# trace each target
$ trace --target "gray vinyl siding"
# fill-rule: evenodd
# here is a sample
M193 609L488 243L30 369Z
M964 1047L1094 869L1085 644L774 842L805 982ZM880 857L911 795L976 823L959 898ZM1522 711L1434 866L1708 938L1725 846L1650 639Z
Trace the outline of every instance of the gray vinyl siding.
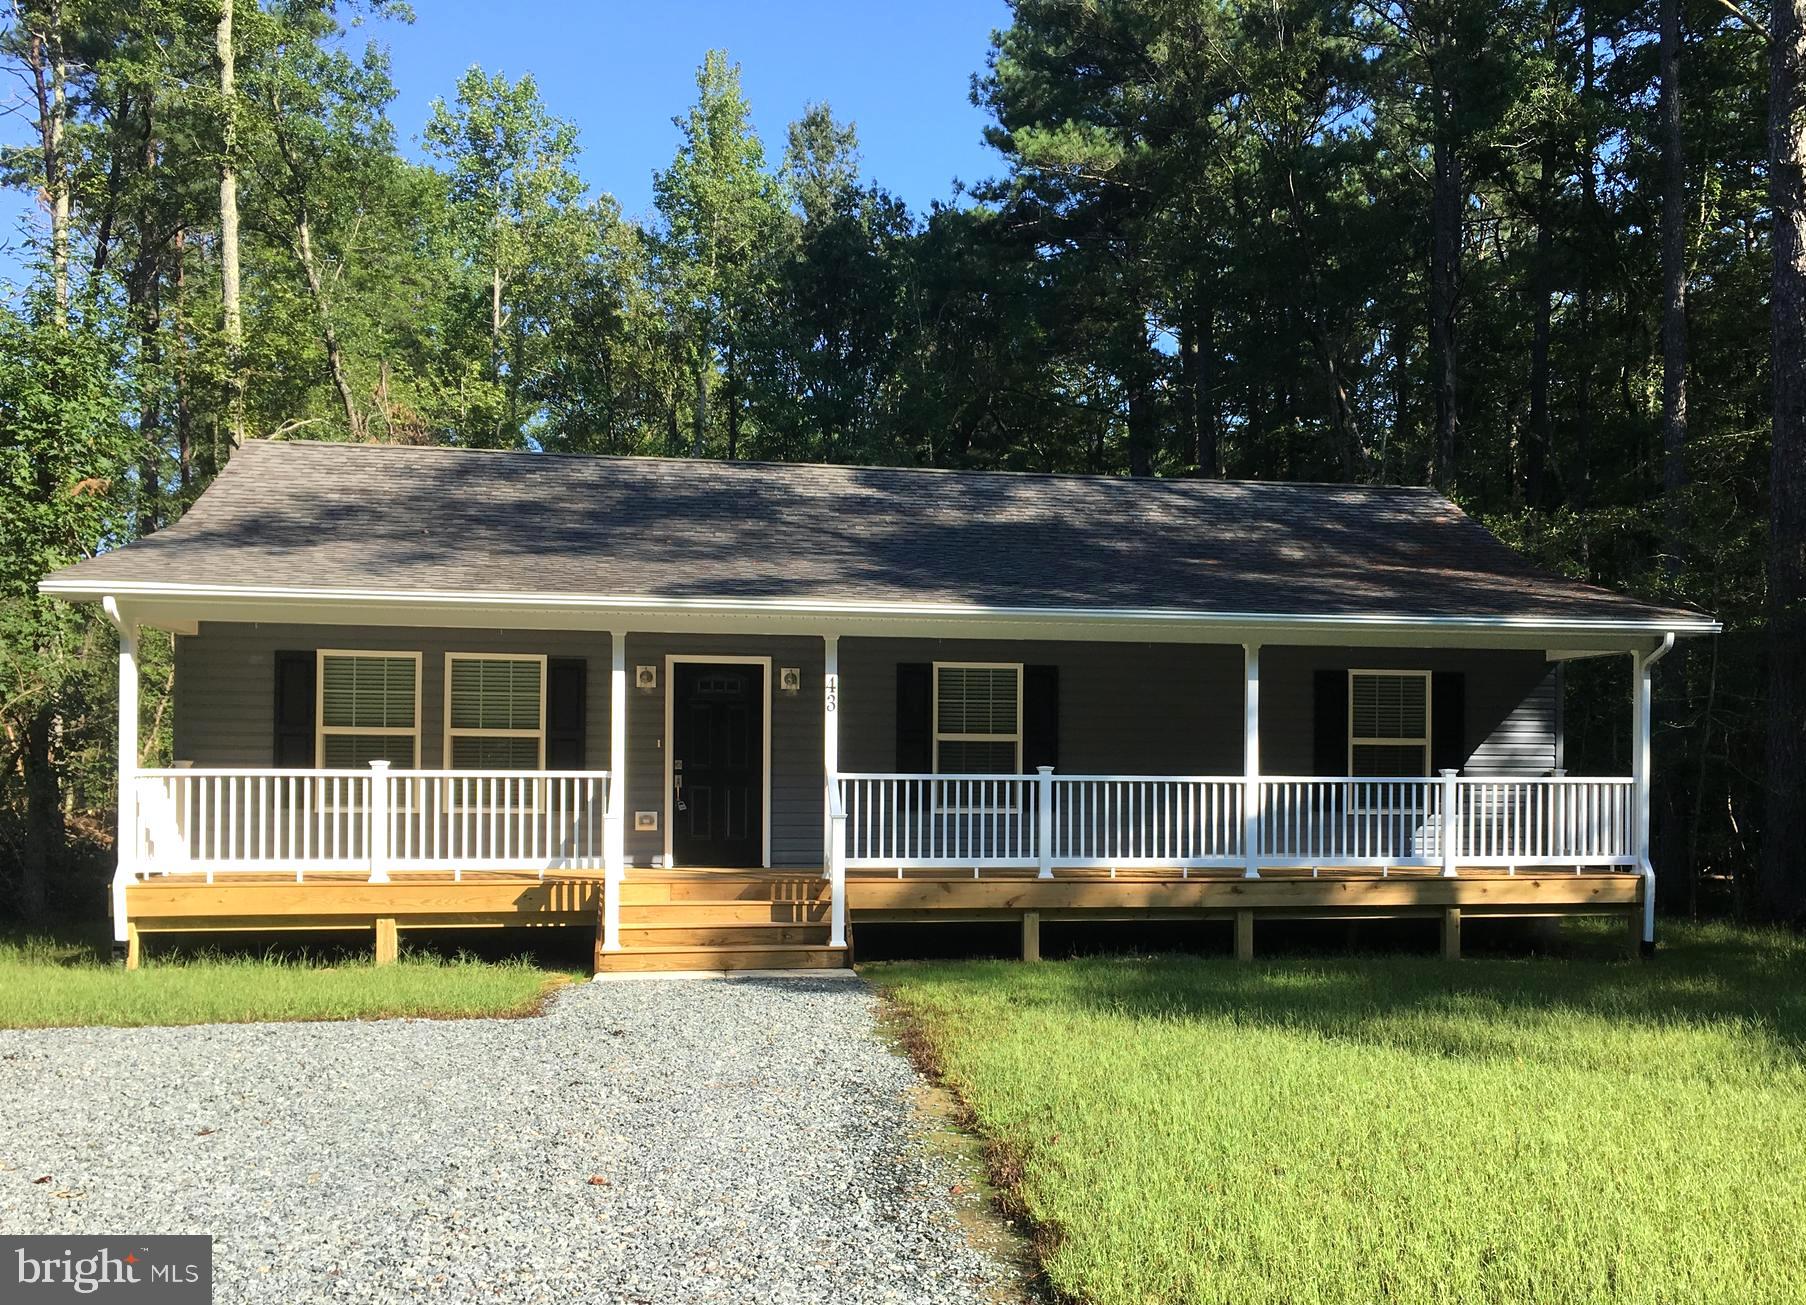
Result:
M897 662L1003 661L1060 667L1060 770L1079 773L1236 774L1242 771L1243 652L1239 646L1111 643L1037 643L848 639L842 641L842 769L888 771L895 768L895 668ZM1556 766L1556 676L1541 652L1478 650L1396 650L1274 646L1261 653L1261 765L1268 774L1310 775L1314 768L1314 672L1320 668L1422 669L1465 673L1466 773L1482 776L1540 776Z
M842 691L841 764L848 771L894 771L896 764L896 664L942 661L992 661L1059 667L1059 770L1078 773L1155 774L1235 773L1241 770L1242 653L1239 648L1206 645L881 639L842 639L840 651Z
M1238 774L1242 766L1242 652L1238 646L848 638L841 639L841 767L849 771L894 771L896 666L906 662L1005 661L1058 666L1060 770L1071 773ZM273 757L274 654L279 650L327 648L422 651L422 766L442 765L444 653L451 651L542 653L588 660L586 755L591 768L608 769L609 639L604 633L204 623L199 634L177 639L174 722L175 758L204 766L266 766ZM664 855L666 655L771 657L770 850L774 866L819 866L823 840L822 641L817 637L712 636L636 633L628 635L627 852L631 865L653 865ZM1468 773L1493 776L1545 774L1558 764L1558 678L1540 652L1272 647L1262 650L1262 769L1269 774L1310 774L1313 769L1314 672L1320 668L1413 668L1464 673ZM801 670L801 691L785 694L774 682L784 666ZM634 667L654 666L657 688L636 689ZM634 830L634 813L656 812L657 831Z
M1546 774L1557 765L1555 671L1541 652L1449 649L1427 650L1280 646L1263 649L1261 656L1261 770L1272 775L1310 775L1314 769L1314 672L1319 669L1414 669L1461 672L1465 677L1465 773L1480 776L1534 776Z
M584 658L587 662L585 752L588 767L605 770L609 762L608 724L610 647L605 633L217 623L206 622L196 635L176 638L173 716L173 759L201 766L271 766L274 740L274 667L276 651L325 649L422 652L420 765L435 769L443 764L445 653L450 652L496 652Z

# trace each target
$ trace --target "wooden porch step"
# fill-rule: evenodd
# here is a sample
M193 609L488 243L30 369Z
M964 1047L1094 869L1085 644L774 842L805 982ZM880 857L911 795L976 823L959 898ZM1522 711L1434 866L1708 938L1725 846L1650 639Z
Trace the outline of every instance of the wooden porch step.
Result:
M627 897L620 906L620 918L624 927L642 923L685 923L728 924L733 923L826 924L829 910L828 901L770 901L736 898L723 900L693 899L668 902L636 902Z
M720 877L669 879L636 878L633 871L620 886L622 905L694 901L785 901L806 902L824 900L828 894L827 882L815 876L787 878L738 878Z
M711 919L705 923L666 922L622 924L621 943L624 948L690 946L695 947L821 945L827 943L829 931L826 924L798 924L767 921L722 923Z
M841 969L847 966L847 949L818 945L766 946L676 946L630 947L614 952L596 952L596 973L756 970Z

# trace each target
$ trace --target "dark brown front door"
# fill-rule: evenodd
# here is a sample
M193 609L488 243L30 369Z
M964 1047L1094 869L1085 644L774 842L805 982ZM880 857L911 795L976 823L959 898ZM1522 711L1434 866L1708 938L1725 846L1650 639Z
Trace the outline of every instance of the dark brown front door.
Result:
M673 857L678 867L750 867L762 864L763 834L763 748L764 666L757 663L677 663L672 672L673 711L671 820Z

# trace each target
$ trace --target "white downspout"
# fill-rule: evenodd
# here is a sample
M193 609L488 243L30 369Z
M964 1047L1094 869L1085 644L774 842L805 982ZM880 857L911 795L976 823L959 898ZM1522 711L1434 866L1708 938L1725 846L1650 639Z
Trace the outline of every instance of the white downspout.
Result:
M135 877L139 838L139 815L137 808L139 677L137 625L111 594L102 599L102 609L119 636L118 664L117 797L116 867L112 885L112 917L116 952L128 942L126 887Z
M627 708L626 630L618 629L610 632L611 661L609 722L610 752L608 791L604 820L604 890L602 920L602 947L605 952L621 951L620 930L620 900L625 876Z
M1653 948L1655 937L1655 877L1651 856L1651 741L1652 727L1653 665L1669 653L1675 643L1675 633L1669 632L1655 649L1649 653L1633 652L1633 743L1632 764L1635 816L1635 844L1637 864L1643 880L1644 909L1642 940L1645 950Z
M829 880L830 900L830 946L846 946L845 840L846 824L839 775L839 734L838 723L840 679L838 656L838 635L824 635L823 713L824 725L823 739L825 838L824 876Z
M1261 825L1260 798L1260 742L1259 733L1260 644L1248 641L1244 646L1244 790L1243 794L1244 878L1259 879L1259 834Z

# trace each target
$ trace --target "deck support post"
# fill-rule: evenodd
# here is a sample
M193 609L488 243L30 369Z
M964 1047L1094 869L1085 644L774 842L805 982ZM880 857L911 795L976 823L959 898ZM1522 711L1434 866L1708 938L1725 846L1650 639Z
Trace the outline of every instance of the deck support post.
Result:
M1245 908L1236 910L1234 916L1234 955L1237 962L1251 962L1254 956L1254 910Z
M1022 961L1027 962L1039 962L1041 958L1040 935L1040 913L1036 911L1024 911L1021 921L1021 941Z
M824 872L830 886L830 947L846 946L846 892L845 887L846 823L839 778L838 716L839 698L838 635L824 635L823 715L823 746L825 837Z
M611 658L609 723L610 735L610 760L603 835L604 879L599 946L604 952L620 951L620 897L625 874L625 824L627 721L627 633L623 628L610 631Z
M399 932L396 917L376 917L375 922L375 934L374 963L380 967L396 963L399 957Z
M1459 908L1445 908L1442 913L1441 922L1441 954L1444 960L1459 960L1461 956L1461 912Z
M1259 679L1260 645L1254 642L1244 643L1244 785L1243 802L1244 878L1259 879L1260 783L1259 720Z
M140 814L137 808L137 773L139 761L139 697L138 626L112 595L103 598L103 611L118 633L118 674L116 867L111 890L115 954L124 949L128 968L134 968L135 932L128 929L126 889L136 874L136 858L140 850Z
M389 807L390 798L389 771L390 762L385 759L371 760L371 794L368 806L368 845L366 849L370 863L369 883L389 883L388 864L390 860L390 830Z
M1461 827L1459 805L1458 770L1445 768L1441 772L1441 800L1440 845L1443 877L1452 878L1458 875L1459 832Z
M1641 942L1643 951L1653 950L1655 938L1655 878L1651 856L1651 754L1653 665L1671 650L1675 636L1671 631L1653 651L1632 653L1633 681L1633 743L1632 752L1634 844L1638 868L1642 876L1644 897Z
M138 970L142 963L142 941L139 926L128 921L125 929L126 935L123 960L124 968L128 970Z
M1038 879L1053 879L1053 778L1054 770L1052 766L1043 765L1037 767L1036 844L1038 864Z

